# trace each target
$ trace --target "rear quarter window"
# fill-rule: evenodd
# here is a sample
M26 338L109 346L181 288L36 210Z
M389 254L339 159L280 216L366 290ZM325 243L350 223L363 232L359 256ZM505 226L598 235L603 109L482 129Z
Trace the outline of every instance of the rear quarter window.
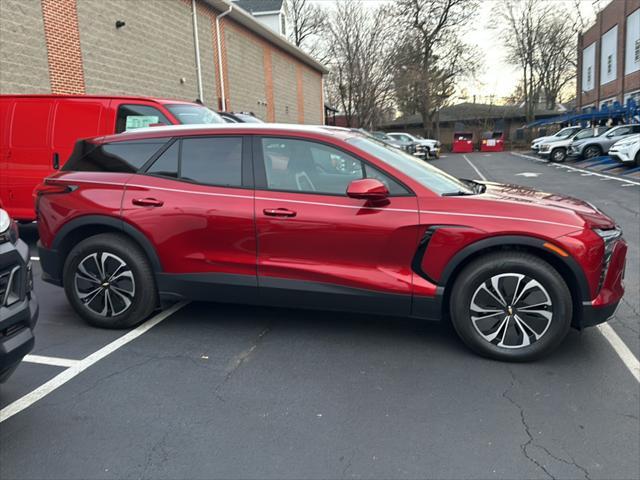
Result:
M63 168L64 171L85 171L131 173L135 173L161 149L169 141L168 137L159 139L154 139L96 144L86 140L78 141L71 156Z

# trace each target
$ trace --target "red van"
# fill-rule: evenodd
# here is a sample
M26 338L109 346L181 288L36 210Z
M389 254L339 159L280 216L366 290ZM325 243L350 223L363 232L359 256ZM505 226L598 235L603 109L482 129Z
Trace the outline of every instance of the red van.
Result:
M457 132L453 134L452 151L454 153L469 153L473 152L473 133L469 132Z
M159 124L200 124L225 123L221 117L204 106L194 103L174 100L128 96L13 95L0 95L0 202L12 217L20 221L31 221L35 219L32 193L35 186L65 163L72 151L76 141L81 138L101 136Z

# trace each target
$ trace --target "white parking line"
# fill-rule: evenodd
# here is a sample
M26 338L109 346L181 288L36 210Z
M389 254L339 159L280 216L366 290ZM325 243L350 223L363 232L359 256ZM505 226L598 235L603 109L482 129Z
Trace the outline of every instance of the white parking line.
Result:
M63 367L67 368L75 366L80 360L76 360L63 358L46 356L34 355L26 355L23 359L24 362L54 366Z
M627 184L640 185L640 183L630 179L621 178L604 174L597 172L562 164L553 164L558 168L566 169L572 171L581 172L584 176L588 176L592 175L618 181ZM536 158L529 155L522 154L515 152L509 152L513 155L529 159L539 162L542 160Z
M488 181L487 177L485 177L482 173L469 159L466 155L463 155L463 157L467 162L476 172L480 177L482 180L487 181Z
M190 302L183 301L159 313L142 324L114 341L76 363L36 389L0 410L0 423L10 418L46 396L88 368L123 346L142 335L149 330L189 303Z
M598 329L613 348L617 354L638 382L640 382L640 362L608 323L604 323L597 326Z

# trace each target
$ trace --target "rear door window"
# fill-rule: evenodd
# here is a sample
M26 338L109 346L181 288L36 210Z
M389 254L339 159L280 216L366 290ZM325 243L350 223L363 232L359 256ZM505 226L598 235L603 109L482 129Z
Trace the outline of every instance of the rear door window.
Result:
M118 133L125 131L148 127L150 125L159 123L169 125L173 123L158 109L151 106L139 104L123 104L118 107L115 132Z
M243 141L242 137L205 137L201 138L186 138L182 140L180 167L180 177L186 180L208 185L234 187L242 187L242 147Z
M63 171L89 171L106 172L135 173L161 149L168 142L167 138L152 139L120 142L98 145L85 141L78 141L69 161L64 165Z
M146 173L159 176L174 178L178 178L179 161L180 141L176 141L156 159L154 163L148 168Z

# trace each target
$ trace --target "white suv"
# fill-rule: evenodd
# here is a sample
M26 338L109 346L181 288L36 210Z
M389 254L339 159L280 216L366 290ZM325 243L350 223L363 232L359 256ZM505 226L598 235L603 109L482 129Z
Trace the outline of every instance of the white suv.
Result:
M635 164L636 166L640 166L640 134L636 134L624 138L613 144L609 150L608 154L625 164Z

